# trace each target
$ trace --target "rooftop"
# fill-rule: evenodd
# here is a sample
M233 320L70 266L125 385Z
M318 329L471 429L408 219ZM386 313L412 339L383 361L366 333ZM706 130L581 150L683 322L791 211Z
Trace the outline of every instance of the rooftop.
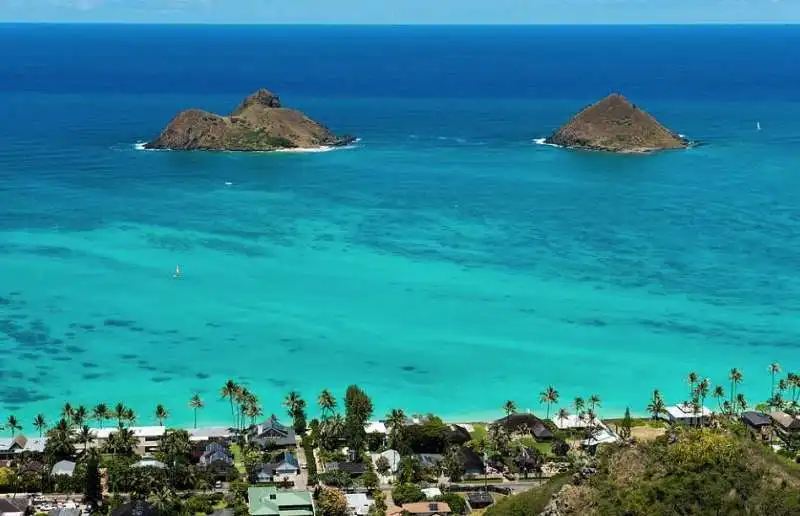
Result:
M697 412L691 405L683 404L672 406L665 408L670 417L677 419L683 419L701 417L708 417L712 415L712 411L705 406L697 408Z
M279 491L273 486L267 487L248 487L248 493L249 507L251 516L271 516L275 515L288 516L313 516L313 501L311 493L306 491ZM302 507L308 507L308 509L302 509Z
M764 413L752 411L747 411L742 413L741 417L743 421L747 424L751 426L757 427L768 426L772 424L772 420L769 415Z
M163 436L167 428L163 426L135 426L127 428L137 437L140 438L155 437L159 437ZM110 434L119 430L115 425L111 427L101 428L92 428L91 432L95 435L97 439L107 439Z
M451 510L448 504L443 502L421 502L417 503L404 504L402 507L403 511L412 514L450 514Z
M571 414L566 417L562 419L555 415L551 420L555 424L557 428L562 429L585 428L591 425L586 417L581 417L575 414Z
M779 411L770 413L771 418L779 425L785 429L790 430L800 430L800 419L784 412Z

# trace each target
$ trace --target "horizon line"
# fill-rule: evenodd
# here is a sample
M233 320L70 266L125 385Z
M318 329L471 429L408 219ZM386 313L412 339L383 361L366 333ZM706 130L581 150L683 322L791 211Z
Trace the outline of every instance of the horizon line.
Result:
M587 22L521 23L371 23L315 22L281 22L263 23L241 22L188 21L184 22L158 21L96 20L76 21L72 20L68 21L44 20L40 21L24 20L0 20L0 26L17 25L143 25L176 26L227 26L272 27L276 26L289 27L293 26L300 27L622 27L626 26L665 27L717 26L722 27L751 26L800 26L800 21L708 21L686 22Z

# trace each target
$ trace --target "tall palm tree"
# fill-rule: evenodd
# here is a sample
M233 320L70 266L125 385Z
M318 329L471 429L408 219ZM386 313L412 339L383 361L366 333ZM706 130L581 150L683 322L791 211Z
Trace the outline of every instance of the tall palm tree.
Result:
M154 415L159 422L159 426L163 426L164 420L169 417L169 412L162 404L158 404L155 410Z
M731 383L730 398L730 404L732 409L735 410L737 405L734 402L736 391L737 386L743 379L743 375L738 368L732 368L729 374L729 379Z
M392 409L386 416L386 423L390 430L395 431L403 427L406 423L406 415L402 409Z
M75 426L79 427L83 426L86 421L88 417L88 411L84 405L79 405L73 412L72 416L72 420Z
M72 422L73 414L74 414L74 410L72 406L68 401L63 406L61 410L61 416L68 424Z
M699 378L697 373L693 371L691 371L687 376L687 383L689 383L690 387L690 398L694 392L695 388L695 384L698 382L698 378Z
M137 418L135 413L132 408L126 408L125 412L125 416L124 418L127 423L131 426L135 425Z
M300 395L297 391L290 391L287 395L283 403L283 405L287 408L287 412L290 417L294 417L297 412L298 405L302 399Z
M510 418L510 415L515 414L517 411L517 406L515 402L511 400L509 400L504 403L503 408L507 418Z
M696 390L696 394L702 407L704 407L706 397L708 396L710 389L710 382L707 378L700 381L697 385Z
M781 367L779 363L775 362L770 365L768 369L771 375L772 386L771 387L771 397L774 397L775 393L775 379L777 374L781 372Z
M737 406L739 411L746 411L748 407L748 406L747 402L743 394L739 393L738 393L736 397L736 408Z
M596 413L596 408L601 406L601 400L600 396L596 394L592 394L589 398L589 403L592 411Z
M662 396L659 390L654 390L651 398L651 402L647 405L647 410L651 415L653 420L657 420L660 416L662 414L666 413L666 407Z
M256 399L247 404L245 408L245 415L250 418L250 425L256 425L256 420L264 415L263 411L261 407Z
M549 415L550 409L552 405L558 402L559 398L559 394L557 390L552 386L548 386L546 390L540 393L540 402L547 404L547 415L546 417L549 421Z
M43 434L47 427L45 416L40 413L36 415L33 421L33 427L39 432L39 436L42 437Z
M108 406L104 403L98 403L92 410L92 419L98 422L100 428L103 428L103 424L105 420L109 419L110 413Z
M234 427L237 427L234 406L234 400L238 391L239 391L239 387L236 382L229 378L225 383L221 389L220 394L222 399L228 399L230 403L231 413L232 417L234 420Z
M576 397L573 401L572 405L575 410L577 416L581 418L583 417L583 412L585 408L585 400L581 397Z
M83 449L85 453L88 450L90 442L94 439L94 435L90 428L86 425L83 425L78 432L76 436L77 441L83 443Z
M123 427L123 423L126 418L126 407L122 402L118 402L114 407L113 416L117 421L119 429Z
M570 414L566 408L560 408L558 414L558 419L561 423L561 424L562 429L564 425L563 421L568 418Z
M10 430L12 434L12 439L14 436L16 431L22 430L22 426L14 415L10 415L7 420L6 426L8 430Z
M717 401L720 412L722 412L722 407L721 403L723 398L725 397L725 393L724 389L721 385L717 385L714 389L712 395Z
M204 403L199 394L200 393L195 393L192 397L189 402L189 407L193 410L194 416L194 428L197 429L197 410L204 408Z
M318 398L318 405L321 410L323 420L332 415L335 411L337 404L336 398L333 395L328 389L323 389Z

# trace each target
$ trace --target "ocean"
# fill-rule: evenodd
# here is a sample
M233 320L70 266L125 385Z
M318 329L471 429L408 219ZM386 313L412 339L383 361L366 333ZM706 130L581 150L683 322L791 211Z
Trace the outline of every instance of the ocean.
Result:
M323 387L342 395L349 384L358 384L373 397L377 419L393 407L465 421L500 417L506 399L543 415L538 393L553 384L562 397L554 409L595 393L602 398L601 416L644 412L652 389L661 389L670 404L688 398L686 374L693 370L728 389L727 372L735 366L745 373L741 389L754 404L770 395L769 363L778 361L788 370L800 368L800 174L800 26L439 27L0 25L0 419L14 413L31 433L31 418L41 411L53 422L63 404L125 403L138 411L138 424L155 424L154 407L161 402L172 412L168 424L190 424L189 398L198 391L207 403L199 415L200 424L228 424L230 408L218 395L223 382L231 377L259 395L265 414L286 415L281 403L288 390L298 390L312 406ZM335 131L359 136L355 147L319 153L259 154L142 151L135 145L156 136L176 112L189 106L229 113L245 95L263 86ZM672 129L704 144L685 151L634 157L577 152L535 144L583 107L613 91L622 92Z

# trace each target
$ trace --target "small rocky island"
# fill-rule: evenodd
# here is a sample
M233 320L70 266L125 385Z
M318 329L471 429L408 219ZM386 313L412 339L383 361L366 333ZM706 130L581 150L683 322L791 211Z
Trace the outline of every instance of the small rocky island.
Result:
M155 140L144 145L148 149L238 151L272 151L284 149L307 149L331 146L342 146L352 143L356 138L349 136L337 136L324 126L312 120L299 111L282 107L279 97L264 89L260 89L246 98L229 116L223 116L197 109L189 109L178 114L167 126Z
M686 148L690 143L680 136L670 131L649 114L634 105L621 95L613 94L588 107L576 115L565 125L544 141L548 143L571 148L621 153L645 153L661 150Z

